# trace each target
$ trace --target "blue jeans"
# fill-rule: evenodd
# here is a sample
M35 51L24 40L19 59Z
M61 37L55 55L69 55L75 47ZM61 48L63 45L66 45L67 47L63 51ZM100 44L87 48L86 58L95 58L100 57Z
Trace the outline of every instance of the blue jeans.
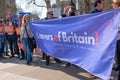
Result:
M20 55L18 45L17 39L18 41L18 37L15 33L13 36L13 43L15 55L16 54L17 54L19 58Z
M0 34L0 55L1 57L4 51L4 42L5 38L4 40L4 34Z
M4 45L4 49L5 55L7 53L9 48L9 44L7 39L7 35L5 34L4 38L5 38Z
M26 60L27 62L31 62L32 58L32 55L30 50L28 46L27 38L22 38L22 41L26 50Z

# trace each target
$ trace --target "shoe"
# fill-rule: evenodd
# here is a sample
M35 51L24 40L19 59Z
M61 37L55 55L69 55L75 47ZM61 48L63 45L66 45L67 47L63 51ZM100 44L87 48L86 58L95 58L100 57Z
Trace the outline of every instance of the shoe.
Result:
M14 57L14 55L10 56L13 57Z
M17 55L17 59L20 59L19 55L18 57Z
M65 67L67 67L71 66L71 63L67 62L65 65Z
M32 58L30 61L30 64L33 60Z
M49 65L49 61L50 60L46 61L46 65Z
M46 57L42 57L42 60L46 59L44 58Z
M30 65L30 62L26 62L27 65Z
M45 60L45 55L44 56L43 54L42 59Z
M50 61L50 56L47 56L46 54L46 65L49 65Z
M46 54L42 52L42 59L44 60L46 58Z
M26 58L21 58L18 60L24 60Z
M13 58L15 56L13 55L8 58Z
M63 63L59 60L56 60L56 63Z
M11 56L7 53L5 53L6 56Z
M1 55L0 54L0 59L4 59L5 58Z
M57 62L55 63L62 63L59 59L55 58L53 59Z
M48 65L50 64L46 62L46 65Z
M88 76L92 79L96 79L97 77L89 73L88 72Z
M112 69L115 71L119 71L120 69L120 67L118 65L117 67Z
M27 63L29 66L32 61L32 58L29 62L28 60Z

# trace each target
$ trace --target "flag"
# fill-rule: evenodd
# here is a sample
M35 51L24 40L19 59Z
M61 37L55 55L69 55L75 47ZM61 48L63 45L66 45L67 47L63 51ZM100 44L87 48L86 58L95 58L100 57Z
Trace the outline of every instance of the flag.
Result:
M29 22L30 28L36 40L38 45L41 50L42 51L52 56L71 63L81 67L82 68L98 77L104 80L106 80L110 79L111 72L114 59L117 35L118 31L118 26L120 22L119 20L120 14L119 15L119 10L111 10L109 11L92 14L82 15L81 16L69 17L58 19L42 21L34 22Z

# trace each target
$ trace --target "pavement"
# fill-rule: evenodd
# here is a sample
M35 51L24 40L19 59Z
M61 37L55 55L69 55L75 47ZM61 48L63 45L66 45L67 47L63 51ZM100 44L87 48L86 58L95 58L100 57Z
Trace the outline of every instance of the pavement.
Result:
M54 61L52 57L51 58L50 65L45 65L45 60L42 60L42 59L41 55L35 55L33 56L33 60L31 64L32 65L26 65L26 61L24 60L20 60L16 58L18 57L11 58L7 58L7 57L3 59L0 59L0 80L101 80L97 78L98 79L90 79L88 76L86 71L79 67L74 66L66 67L64 66L65 62L63 60L62 64L59 64ZM112 78L111 76L111 80L114 80L116 79L112 79ZM116 75L115 73L114 75Z

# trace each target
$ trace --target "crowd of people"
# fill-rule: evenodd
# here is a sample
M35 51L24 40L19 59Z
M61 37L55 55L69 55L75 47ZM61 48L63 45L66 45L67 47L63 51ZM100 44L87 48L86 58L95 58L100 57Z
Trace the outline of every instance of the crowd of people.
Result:
M26 60L26 64L30 65L30 64L32 61L32 57L33 49L38 47L36 43L35 47L31 47L30 42L31 44L31 41L35 40L33 35L29 27L29 24L28 24L32 19L31 20L31 15L29 14L25 14L23 15L19 14L19 21L17 23L13 20L13 16L11 12L8 12L6 16L6 18L5 20L1 19L0 22L0 56L1 58L5 56L9 56L9 58L11 58L15 56L16 54L17 56L17 58L21 60ZM64 12L62 13L61 18L65 17L76 16L75 11L74 13L75 9L74 6L70 6L72 5L68 6L64 8ZM95 0L94 10L93 8L90 12L90 13L94 13L101 12L103 10L104 6L104 0ZM120 69L120 39L118 39L116 49L116 63L118 66L114 68L114 70L119 71ZM42 59L46 59L46 63L44 64L49 65L50 63L50 56L46 53L42 51L41 51L43 55L42 54ZM112 7L113 5L113 9L119 9L120 7L120 0L113 0ZM47 17L45 19L41 19L44 20L54 19L54 16L53 11L49 11L47 13ZM53 59L57 62L55 63L62 63L62 61L56 58ZM72 63L67 62L66 62L65 66L67 67L73 64L70 64ZM90 74L88 75L92 78L97 78L94 75ZM118 34L120 34L120 30L119 28Z

